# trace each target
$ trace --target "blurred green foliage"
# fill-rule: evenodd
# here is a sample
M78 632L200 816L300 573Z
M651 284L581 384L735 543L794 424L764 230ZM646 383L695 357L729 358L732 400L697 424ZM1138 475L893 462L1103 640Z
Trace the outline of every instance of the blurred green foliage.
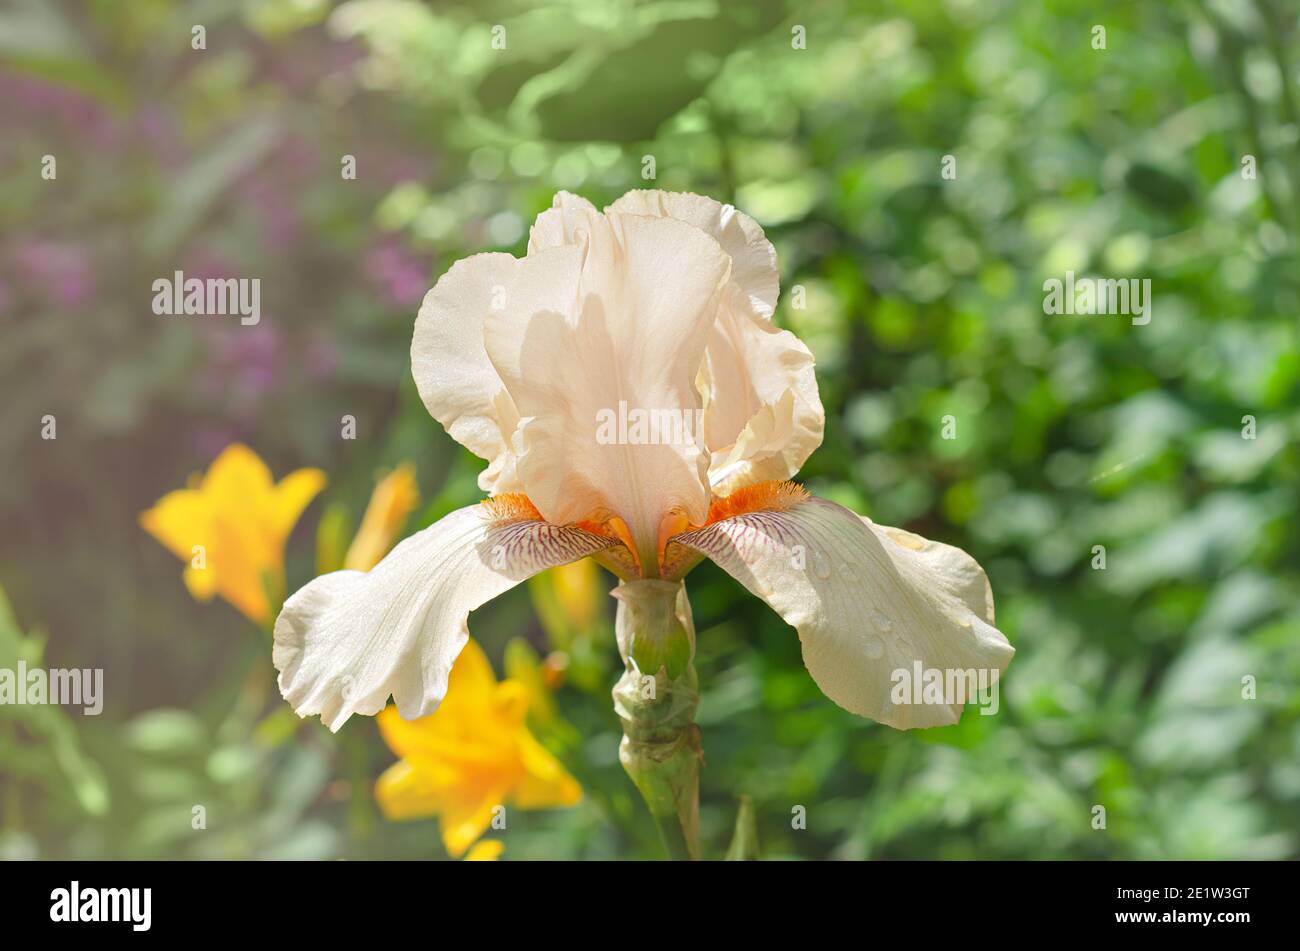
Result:
M827 439L800 476L814 489L878 520L967 548L990 572L1001 626L1016 647L998 714L923 733L899 733L841 712L809 680L792 630L707 562L688 578L697 622L705 757L702 821L709 854L722 856L746 794L763 857L1258 858L1300 854L1300 266L1300 18L1287 1L1114 3L941 0L596 3L245 0L241 3L13 0L0 11L0 329L1 578L20 620L0 609L0 663L41 652L17 625L47 629L46 665L106 668L104 715L0 707L0 854L87 857L422 857L442 854L433 824L393 825L376 815L369 783L393 758L365 719L332 737L278 703L266 640L226 605L190 602L173 559L136 527L136 514L239 437L281 471L309 463L330 472L331 485L291 543L290 587L312 577L315 523L328 506L328 544L338 547L359 517L376 469L413 458L430 504L418 524L476 498L476 465L425 414L408 375L410 327L421 294L456 258L486 250L523 251L529 221L563 187L602 204L643 185L714 195L758 218L779 250L784 289L779 315L817 354ZM572 728L548 733L588 792L575 810L512 816L505 857L656 857L654 830L617 762L618 725L608 695L617 660L612 639L584 650L556 704ZM257 328L152 315L150 282L175 271L262 277L264 318ZM1066 273L1152 280L1153 321L1044 315L1042 283ZM546 653L554 606L525 585L471 619L501 672L506 642L522 636ZM343 413L357 417L358 440L337 438ZM340 177L342 156L356 156L357 180ZM57 418L57 440L40 439L44 415ZM206 26L206 50L191 49L192 25ZM57 158L57 179L41 179L44 155Z

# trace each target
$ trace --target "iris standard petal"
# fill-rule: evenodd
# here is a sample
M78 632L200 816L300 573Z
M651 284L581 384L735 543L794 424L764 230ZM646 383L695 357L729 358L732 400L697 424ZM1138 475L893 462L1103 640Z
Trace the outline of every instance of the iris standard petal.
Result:
M721 308L707 347L702 383L705 393L705 436L711 455L709 478L714 494L727 495L742 487L769 480L783 480L792 477L822 442L825 417L818 390L812 354L795 335L754 314L726 305Z
M701 402L694 383L730 266L718 243L697 229L670 219L589 213L584 244L543 249L525 259L501 309L488 315L487 350L523 418L515 439L519 476L527 494L547 520L558 523L618 518L625 524L644 570L654 570L663 520L673 513L701 522L708 506L707 461L699 431Z
M639 189L628 192L606 209L607 213L615 213L670 218L689 224L714 238L732 261L731 281L741 290L749 309L763 317L772 318L779 291L779 274L775 250L756 221L732 206L707 197L685 192L670 192L654 189Z
M560 191L554 196L552 206L538 216L530 230L528 253L533 254L542 249L584 243L592 215L599 215L594 206L585 199L565 191Z
M731 278L709 338L699 381L703 393L705 437L711 455L710 480L714 493L724 495L755 482L785 479L795 474L823 439L824 421L811 352L794 334L771 323L780 284L776 253L758 223L735 208L700 195L637 189L622 196L607 211L666 217L685 222L713 237L731 259Z
M412 372L425 407L459 443L490 463L479 479L480 489L498 494L518 491L510 440L520 418L486 352L483 327L490 311L501 306L507 289L513 281L521 260L503 252L474 255L453 265L426 295L416 319L411 348Z

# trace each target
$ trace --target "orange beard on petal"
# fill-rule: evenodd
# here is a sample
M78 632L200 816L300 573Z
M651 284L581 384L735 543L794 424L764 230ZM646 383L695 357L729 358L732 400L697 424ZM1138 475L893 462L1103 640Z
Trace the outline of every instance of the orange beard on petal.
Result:
M543 521L544 519L529 498L524 493L507 493L485 499L480 503L489 513L494 520L504 522L527 521Z
M493 520L503 522L528 521L547 521L524 493L505 493L482 500L481 505L486 509ZM618 519L608 520L584 519L565 526L605 537L616 538L625 542L629 540L626 530Z
M566 526L606 538L614 538L623 543L623 547L615 546L600 552L594 552L595 561L621 578L640 578L641 568L630 546L632 541L627 528L619 517L601 521L594 518L586 518ZM513 522L546 522L534 502L521 492L505 492L479 502L489 518L499 525L507 525Z
M705 526L722 520L755 511L783 511L808 499L808 492L801 486L791 481L767 481L743 487L725 497L712 499Z
M693 553L687 556L679 546L675 551L671 543L673 535L697 529L722 520L756 511L784 511L808 499L808 493L803 487L791 481L774 480L743 487L725 497L716 497L712 499L706 520L703 525L688 525L681 515L666 517L661 528L658 550L659 574L666 578L680 577L679 572L701 559ZM620 576L644 576L629 533L623 521L615 517L603 520L589 519L578 521L569 526L600 536L617 539L623 543L627 555L608 567ZM528 497L522 493L507 493L485 499L481 503L494 520L502 522L544 521L543 517Z
M707 518L704 524L684 527L681 533L697 530L719 521L754 512L786 510L807 500L810 496L803 487L791 481L768 481L740 488L726 497L715 497L711 502ZM674 544L671 536L664 540L661 551L661 575L669 580L681 578L703 559L704 555L685 546Z

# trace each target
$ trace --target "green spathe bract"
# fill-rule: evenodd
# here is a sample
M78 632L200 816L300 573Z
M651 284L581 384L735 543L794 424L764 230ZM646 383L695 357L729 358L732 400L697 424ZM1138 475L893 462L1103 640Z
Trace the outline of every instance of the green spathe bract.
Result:
M644 579L623 582L612 592L618 603L615 635L626 667L613 691L615 709L625 726L620 748L620 761L644 798L657 825L671 859L699 859L698 785L701 756L700 731L694 720L699 701L698 682L693 665L695 631L684 583Z

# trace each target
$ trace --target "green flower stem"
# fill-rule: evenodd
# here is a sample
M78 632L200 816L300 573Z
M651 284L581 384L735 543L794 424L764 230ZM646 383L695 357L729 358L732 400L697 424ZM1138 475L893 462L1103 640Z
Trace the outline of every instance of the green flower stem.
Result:
M699 859L698 787L701 758L700 731L694 720L699 701L697 677L693 665L695 633L689 604L683 583L658 580L624 581L612 592L617 601L616 636L626 669L613 689L614 708L623 722L624 736L620 745L620 761L642 795L658 827L670 859Z

